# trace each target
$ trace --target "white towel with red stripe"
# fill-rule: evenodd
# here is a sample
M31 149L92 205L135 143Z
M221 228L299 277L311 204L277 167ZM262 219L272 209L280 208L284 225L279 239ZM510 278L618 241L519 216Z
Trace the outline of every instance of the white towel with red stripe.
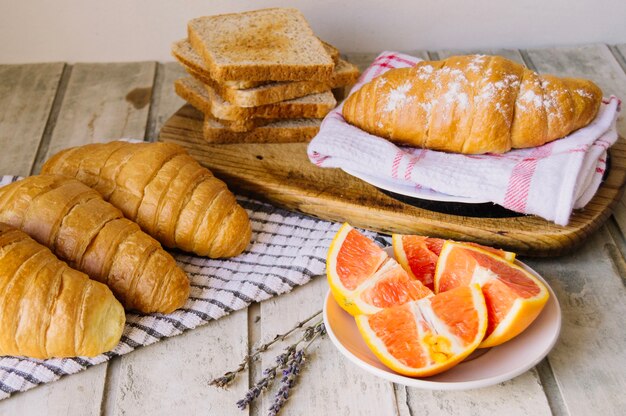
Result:
M595 121L566 137L535 148L513 150L504 154L468 155L444 153L438 151L397 146L387 140L367 133L347 123L341 115L342 105L327 115L318 134L308 145L308 154L311 161L321 167L338 168L376 178L376 182L391 182L398 185L429 189L438 193L479 201L490 201L517 212L537 215L561 225L567 225L573 209L583 208L597 191L606 168L607 150L617 139L616 120L619 109L619 100L615 97L604 100ZM394 52L383 52L362 75L351 94L365 83L391 69L414 66L421 59Z

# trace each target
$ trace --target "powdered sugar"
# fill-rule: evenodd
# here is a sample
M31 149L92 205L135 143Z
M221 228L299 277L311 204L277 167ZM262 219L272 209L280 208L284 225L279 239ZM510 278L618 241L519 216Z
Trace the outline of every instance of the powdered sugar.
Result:
M464 86L468 85L468 80L466 77L464 72L458 69L450 69L449 67L445 67L437 72L437 88L442 91L441 98L442 101L445 106L450 106L455 104L461 109L466 109L469 104L469 98L466 92L464 92ZM451 78L452 82L446 79L445 85L448 89L443 92L444 84L442 79Z
M421 65L417 70L417 78L421 80L425 80L430 78L432 76L434 69L431 65Z
M429 99L428 101L420 103L419 104L419 105L424 111L426 115L426 119L427 121L430 119L432 107L432 103Z
M383 110L386 112L391 112L397 110L398 106L402 106L413 100L413 97L407 96L407 92L412 88L412 83L406 81L405 83L393 89L389 92L387 102Z
M518 98L517 104L519 109L523 111L527 111L527 105L530 105L536 109L540 108L543 102L542 98L531 89L526 89Z
M465 109L468 105L468 96L465 92L461 92L461 82L454 82L449 84L448 92L444 93L442 97L447 106L456 102L460 108Z
M585 90L581 89L577 89L573 91L578 94L580 96L586 98L591 99L593 98L592 94Z
M483 63L484 65L485 55L475 55L468 65L467 68L471 71L477 73L481 70L482 66Z

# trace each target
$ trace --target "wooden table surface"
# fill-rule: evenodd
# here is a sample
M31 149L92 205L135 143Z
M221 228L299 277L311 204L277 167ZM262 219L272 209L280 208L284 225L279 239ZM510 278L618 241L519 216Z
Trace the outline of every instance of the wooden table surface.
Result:
M483 389L459 392L429 391L396 385L370 375L344 359L327 338L316 343L298 384L282 413L286 415L496 415L626 415L626 330L622 320L626 313L626 239L626 199L622 199L609 221L576 252L554 259L523 259L543 275L556 292L564 316L560 338L550 355L533 369L509 381ZM257 363L227 391L208 386L209 380L235 367L243 355L258 342L266 340L320 309L327 286L325 279L318 278L292 292L252 306L174 338L170 338L78 373L0 401L0 415L168 415L265 415L272 395L267 395L250 409L241 412L235 405L272 355ZM65 147L123 137L154 139L164 121L184 103L173 92L173 80L185 74L176 63L135 62L131 63L50 63L0 66L0 174L34 175L48 156ZM591 78L606 92L626 99L626 45L609 46L598 44L580 47L527 50L491 50L479 52L500 54L521 62L538 71ZM363 67L373 59L373 54L348 54L347 58ZM412 52L421 56L444 57L461 51ZM626 138L626 118L622 115L617 123L620 134Z

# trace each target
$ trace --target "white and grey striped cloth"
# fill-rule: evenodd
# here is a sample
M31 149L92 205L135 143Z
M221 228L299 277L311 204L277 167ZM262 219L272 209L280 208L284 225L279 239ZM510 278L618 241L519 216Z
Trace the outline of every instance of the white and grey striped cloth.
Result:
M64 375L76 373L90 366L104 362L112 357L128 353L139 347L157 342L162 338L174 336L248 306L252 302L262 301L291 290L296 286L305 284L313 277L325 273L325 260L328 247L340 225L279 209L265 203L245 198L237 198L250 216L252 227L252 241L245 252L238 257L222 260L215 260L178 253L172 253L181 267L187 272L191 282L190 298L184 307L169 315L157 314L142 315L129 313L120 344L112 351L93 358L76 358L42 360L20 357L0 356L0 400L8 397L15 392L27 390L39 384L51 382ZM0 187L19 178L5 175L0 182Z

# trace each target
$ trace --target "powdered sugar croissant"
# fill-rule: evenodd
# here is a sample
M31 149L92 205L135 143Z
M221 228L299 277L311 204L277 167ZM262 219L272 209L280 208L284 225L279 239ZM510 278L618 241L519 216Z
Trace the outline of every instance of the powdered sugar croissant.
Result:
M444 151L471 154L507 152L512 149L538 146L562 137L590 123L596 117L602 98L602 91L592 81L538 74L517 63L499 56L469 55L452 57L438 61L423 61L410 68L393 69L367 83L347 99L343 108L343 117L350 123L368 132L388 139L395 143Z
M240 254L250 242L251 230L248 215L222 181L214 177L210 171L203 167L180 146L169 143L134 143L116 141L108 143L99 143L66 149L56 154L46 162L42 169L42 173L54 173L74 177L98 191L104 198L123 212L124 216L138 223L144 231L168 247L174 247L212 258L234 256Z

